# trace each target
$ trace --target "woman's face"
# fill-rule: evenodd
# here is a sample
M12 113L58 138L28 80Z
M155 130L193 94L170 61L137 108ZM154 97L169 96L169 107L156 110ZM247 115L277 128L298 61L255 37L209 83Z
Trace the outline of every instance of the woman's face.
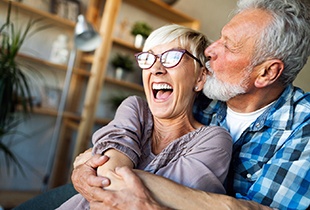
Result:
M174 119L192 112L192 106L195 95L196 92L202 89L205 81L205 70L203 76L200 69L196 74L195 70L194 59L185 53L178 65L172 68L165 68L160 62L158 58L155 63L150 69L142 70L143 83L146 96L151 111L155 118L166 119ZM175 49L181 49L177 41L174 41L167 44L158 45L149 51L155 55L160 54L168 50ZM194 90L197 85L198 89Z

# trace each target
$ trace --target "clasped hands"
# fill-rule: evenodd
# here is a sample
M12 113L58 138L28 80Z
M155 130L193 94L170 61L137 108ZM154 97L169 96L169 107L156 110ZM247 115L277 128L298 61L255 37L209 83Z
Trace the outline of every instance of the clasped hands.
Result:
M104 155L92 155L91 150L90 149L76 157L73 165L74 167L71 178L75 188L84 198L90 202L90 206L92 210L101 209L101 210L108 209L143 209L146 207L141 205L149 202L153 203L154 202L150 195L149 191L144 186L142 182L136 174L128 167L118 167L113 171L109 171L106 173L107 177L101 176L97 176L97 168L105 164L109 161L109 157Z

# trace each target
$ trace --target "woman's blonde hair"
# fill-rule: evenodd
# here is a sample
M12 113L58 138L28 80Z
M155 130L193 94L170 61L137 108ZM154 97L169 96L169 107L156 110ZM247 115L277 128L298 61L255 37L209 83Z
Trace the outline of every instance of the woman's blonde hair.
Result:
M204 50L210 43L206 36L200 32L187 27L175 24L166 25L159 28L153 31L147 39L144 45L143 51L148 51L157 45L169 43L173 41L178 40L180 47L187 50L200 60L203 65L205 65L206 59L204 55ZM197 62L196 66L199 66Z

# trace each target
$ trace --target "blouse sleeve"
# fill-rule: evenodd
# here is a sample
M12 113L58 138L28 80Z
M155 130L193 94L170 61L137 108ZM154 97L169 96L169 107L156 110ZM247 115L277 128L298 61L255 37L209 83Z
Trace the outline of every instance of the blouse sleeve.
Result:
M141 141L140 143L141 138L148 130L152 128L152 117L147 105L146 101L141 98L137 96L131 96L124 100L117 110L114 119L110 123L96 131L93 135L92 141L94 145L93 148L93 153L98 154L103 154L107 150L111 148L115 149L121 152L129 157L133 162L135 166L137 165L139 158L141 154L140 147Z

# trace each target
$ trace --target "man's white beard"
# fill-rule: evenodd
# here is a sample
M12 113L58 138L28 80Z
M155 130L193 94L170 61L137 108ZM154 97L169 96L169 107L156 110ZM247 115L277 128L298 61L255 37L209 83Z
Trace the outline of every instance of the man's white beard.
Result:
M208 61L207 63L206 61L206 66L211 75L209 73L206 82L204 86L203 93L209 98L214 100L227 101L232 98L240 94L246 93L245 92L245 87L243 87L248 79L248 75L238 84L231 84L218 80L214 72L211 68Z

